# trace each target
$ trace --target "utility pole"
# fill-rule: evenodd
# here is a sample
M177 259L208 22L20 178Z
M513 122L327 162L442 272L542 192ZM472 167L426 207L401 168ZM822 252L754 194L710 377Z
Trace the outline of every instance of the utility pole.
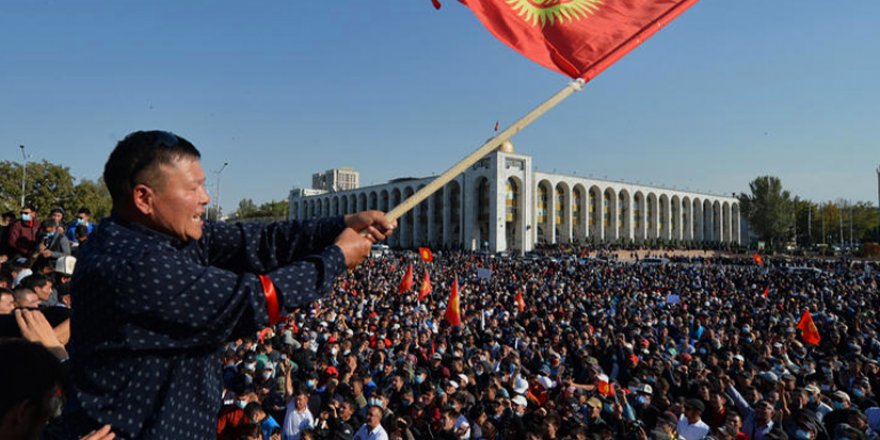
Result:
M20 145L22 156L22 170L21 191L21 195L20 208L24 208L25 204L26 194L26 176L27 156L25 150L25 145Z
M215 204L214 213L215 221L220 221L220 175L227 166L229 162L224 162L221 168L217 171L215 171L216 179Z
M842 205L841 207L838 211L839 229L839 242L840 246L843 246L844 242L843 231L843 223L842 218L843 212Z
M822 232L822 243L826 245L826 235L825 220L825 216L822 212L820 206L820 212L819 212L821 220Z

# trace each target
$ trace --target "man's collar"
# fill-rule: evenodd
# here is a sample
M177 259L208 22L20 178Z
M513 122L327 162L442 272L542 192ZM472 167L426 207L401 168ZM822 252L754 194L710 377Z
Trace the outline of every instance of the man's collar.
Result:
M178 238L160 231L152 229L143 224L126 219L114 213L115 214L111 214L110 219L121 226L168 243L175 248L180 249L186 246L187 242L184 242Z

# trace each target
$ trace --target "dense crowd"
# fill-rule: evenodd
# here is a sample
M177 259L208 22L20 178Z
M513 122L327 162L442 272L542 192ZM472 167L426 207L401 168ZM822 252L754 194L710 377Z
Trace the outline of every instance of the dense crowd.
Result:
M622 439L876 439L880 430L880 411L875 390L880 389L880 339L877 334L879 265L842 259L781 261L767 258L760 267L749 257L682 259L647 263L571 257L582 254L579 249L548 248L531 258L450 251L435 254L433 262L422 262L415 252L398 252L371 259L336 281L333 293L305 308L292 311L282 323L225 345L222 366L224 406L218 416L217 439L358 439ZM73 227L74 241L88 239L88 210L78 212L79 224L50 219L36 226L29 249L15 250L8 239L15 223L26 223L23 216L4 227L7 258L0 273L0 314L30 307L70 308L68 285L75 249L52 251L48 245ZM33 330L49 323L18 314L23 336L44 344L52 338ZM453 280L457 281L462 325L452 326L445 318ZM806 343L797 324L808 310L822 339L817 345ZM417 282L402 292L398 285L411 265ZM55 342L65 343L65 324L53 323ZM424 273L431 279L432 292L418 300Z
M261 425L264 437L338 439L403 438L407 439L642 438L665 439L877 438L880 414L876 399L880 342L877 337L878 265L841 261L804 260L758 267L751 259L675 259L667 264L630 263L563 257L548 250L536 259L449 252L426 264L413 253L399 253L369 261L337 282L335 292L307 309L295 311L285 323L260 333L255 339L229 342L224 356L225 406L218 427L218 438L243 438L231 427ZM453 278L458 277L463 325L451 327L444 318ZM822 338L817 346L803 342L798 323L808 309ZM398 287L408 265L414 265L417 281L412 291L400 293ZM418 302L420 282L425 270L429 273L434 292Z

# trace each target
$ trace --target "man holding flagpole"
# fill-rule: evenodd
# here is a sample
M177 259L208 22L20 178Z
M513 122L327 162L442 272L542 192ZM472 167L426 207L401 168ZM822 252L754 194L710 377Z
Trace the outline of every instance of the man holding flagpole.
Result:
M118 143L105 165L104 178L113 199L112 216L103 220L94 235L81 250L72 282L73 301L76 305L71 319L70 368L72 380L64 423L64 436L75 436L108 423L122 438L214 438L222 388L220 349L225 342L243 335L252 335L261 327L278 323L281 310L305 306L328 293L337 276L361 263L370 254L371 244L385 239L397 225L378 210L315 221L274 223L269 225L216 223L202 220L209 201L199 151L183 137L163 131L134 132Z

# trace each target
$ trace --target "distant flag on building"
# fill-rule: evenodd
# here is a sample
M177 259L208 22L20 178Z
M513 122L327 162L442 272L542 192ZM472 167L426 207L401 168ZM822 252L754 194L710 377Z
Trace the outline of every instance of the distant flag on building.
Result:
M426 297L432 292L432 286L429 274L427 270L426 270L419 293L418 300L419 301L423 300Z
M419 254L422 260L426 262L433 262L433 254L432 252L429 248L421 247L419 249Z
M608 396L614 396L615 394L613 384L611 384L608 376L604 374L599 374L597 377L598 382L597 387L598 392L603 395Z
M432 3L435 8L435 9L439 10L441 7L441 3L438 1L440 0L432 0Z
M451 292L449 297L445 314L445 320L453 326L461 326L461 317L457 277L454 280Z
M755 261L758 266L763 266L763 259L761 255L759 253L755 253L753 256L754 261Z
M577 0L555 1L507 0L459 0L468 7L494 36L532 61L573 78L580 78L589 81L639 45L694 4L698 0Z
M515 301L518 308L520 312L524 311L526 307L526 306L523 295L523 291L522 289L517 292L517 293L515 297Z
M412 264L409 264L406 272L404 276L399 285L399 293L404 293L412 290L413 286L413 275Z
M498 132L500 128L500 124L498 120L496 120L496 123L494 129L495 132Z
M804 311L804 312L797 326L797 329L801 330L802 340L809 344L818 345L821 340L821 338L817 328L808 309Z

